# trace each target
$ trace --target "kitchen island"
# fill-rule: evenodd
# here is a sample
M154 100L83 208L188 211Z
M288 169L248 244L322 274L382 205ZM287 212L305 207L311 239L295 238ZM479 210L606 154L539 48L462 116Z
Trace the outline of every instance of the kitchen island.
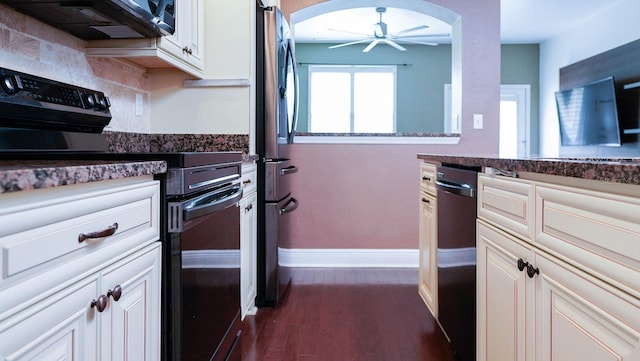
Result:
M473 155L469 156L459 155L449 155L427 154L420 153L416 156L425 162L438 165L445 164L474 167L488 167L507 172L521 172L543 174L565 177L588 179L616 183L622 183L640 185L640 158L544 158L536 157L515 159L511 158L500 158L496 156L483 156Z
M640 158L610 159L588 158L551 158L505 159L489 156L460 156L417 154L420 161L421 202L420 263L421 284L418 290L432 312L437 307L434 281L438 272L438 195L433 190L438 180L438 165L478 169L476 237L476 258L477 360L574 359L607 360L637 360L640 349Z

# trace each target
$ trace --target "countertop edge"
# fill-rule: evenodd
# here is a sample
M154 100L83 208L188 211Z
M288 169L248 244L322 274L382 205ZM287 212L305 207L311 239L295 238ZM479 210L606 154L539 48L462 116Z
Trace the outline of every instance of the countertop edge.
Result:
M428 154L418 153L417 158L426 161L436 162L440 164L450 164L475 167L489 167L507 171L526 172L594 180L616 183L632 184L636 185L640 184L640 162L636 159L537 159L503 159L496 157L463 156Z
M22 160L18 161L0 160L0 194L28 190L48 188L108 180L158 174L167 172L167 165L165 161L116 161L84 160L62 161Z

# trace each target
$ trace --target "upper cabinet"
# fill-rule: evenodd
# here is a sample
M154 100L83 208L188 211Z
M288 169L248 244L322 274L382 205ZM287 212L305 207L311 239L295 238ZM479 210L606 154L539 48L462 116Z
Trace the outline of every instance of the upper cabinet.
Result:
M176 2L176 29L173 35L164 37L137 39L118 39L89 41L86 50L86 56L117 57L125 58L147 68L176 68L199 78L204 77L204 0L182 0Z

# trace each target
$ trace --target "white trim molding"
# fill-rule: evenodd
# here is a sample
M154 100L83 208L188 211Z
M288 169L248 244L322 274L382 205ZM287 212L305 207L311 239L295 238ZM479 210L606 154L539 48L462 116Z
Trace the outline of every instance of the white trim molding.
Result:
M279 265L286 267L324 267L347 268L417 268L419 264L419 253L418 249L294 249L278 248Z
M294 143L305 144L426 144L449 145L454 145L459 143L460 137L456 136L442 137L430 137L396 136L294 136Z

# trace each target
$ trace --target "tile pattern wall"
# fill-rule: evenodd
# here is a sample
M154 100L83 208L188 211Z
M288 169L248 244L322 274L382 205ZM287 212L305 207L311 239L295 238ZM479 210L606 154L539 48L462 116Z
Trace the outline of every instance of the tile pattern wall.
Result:
M85 41L4 6L0 4L0 66L18 71L56 80L78 86L102 91L110 98L112 105L111 111L113 117L108 129L115 131L122 131L142 133L149 133L150 127L149 113L150 85L146 69L115 58L89 57L85 56ZM142 117L135 115L135 94L141 94L143 98L143 107L147 110Z

